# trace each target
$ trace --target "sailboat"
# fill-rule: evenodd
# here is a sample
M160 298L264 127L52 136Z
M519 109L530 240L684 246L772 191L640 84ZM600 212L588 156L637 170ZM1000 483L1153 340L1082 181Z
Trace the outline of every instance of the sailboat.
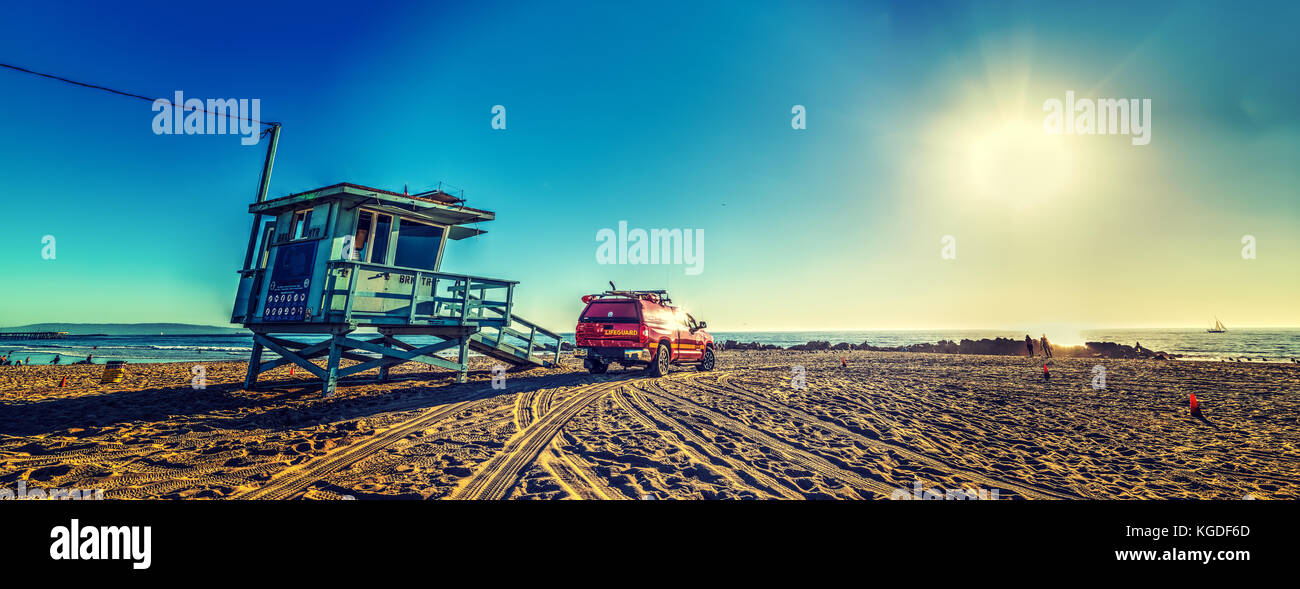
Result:
M1207 333L1223 333L1227 331L1226 327L1216 317L1214 327L1207 329Z

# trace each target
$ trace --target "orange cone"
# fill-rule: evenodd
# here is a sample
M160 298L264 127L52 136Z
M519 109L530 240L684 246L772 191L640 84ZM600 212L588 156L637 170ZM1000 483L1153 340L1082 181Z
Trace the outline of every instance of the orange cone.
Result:
M1189 411L1191 416L1213 427L1219 427L1211 422L1203 415L1201 407L1194 393L1191 393L1189 399Z
M65 387L67 378L66 374L65 376L62 377L59 387L61 388Z

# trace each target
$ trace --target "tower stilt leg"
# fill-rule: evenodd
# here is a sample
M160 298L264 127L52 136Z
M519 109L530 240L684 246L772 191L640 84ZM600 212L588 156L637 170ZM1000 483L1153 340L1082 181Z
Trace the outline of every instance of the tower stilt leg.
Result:
M462 336L459 341L459 357L460 368L457 373L456 383L463 383L467 382L468 364L469 338L466 336Z
M336 386L339 367L340 354L342 350L342 346L340 342L341 336L336 334L331 336L331 341L325 378L323 380L322 390L323 396L328 397L334 394Z
M248 365L244 386L244 390L250 390L256 383L258 375L260 371L261 355L263 347L256 334L253 335L253 346Z

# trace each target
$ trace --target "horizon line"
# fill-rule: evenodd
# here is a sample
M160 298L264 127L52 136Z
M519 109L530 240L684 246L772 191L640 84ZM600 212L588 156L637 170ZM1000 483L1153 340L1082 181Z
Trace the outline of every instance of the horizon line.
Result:
M783 333L828 332L877 332L900 331L1004 331L1013 332L1024 331L1023 326L1014 328L1002 327L944 327L866 328L857 327L853 328L782 328L778 329L748 328L739 329L729 328L709 328L712 332L760 332ZM0 326L0 330L21 328L33 325L52 324L121 326L169 324L192 327L223 329L247 330L240 324L216 325L170 321L161 321L126 323L112 322L99 323L85 322L41 321L22 325ZM1203 329L1203 325L1147 325L1143 326L1124 326L1080 327L1074 329L1083 331L1154 329ZM1236 326L1232 329L1300 329L1300 325L1264 325L1248 324ZM1033 330L1042 330L1041 325Z

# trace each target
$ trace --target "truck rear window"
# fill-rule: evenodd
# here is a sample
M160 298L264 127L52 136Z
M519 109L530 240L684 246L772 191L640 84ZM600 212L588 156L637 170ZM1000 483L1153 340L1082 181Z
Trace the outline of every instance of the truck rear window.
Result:
M639 322L636 306L635 302L606 302L596 301L589 304L582 315L580 321L585 322Z

